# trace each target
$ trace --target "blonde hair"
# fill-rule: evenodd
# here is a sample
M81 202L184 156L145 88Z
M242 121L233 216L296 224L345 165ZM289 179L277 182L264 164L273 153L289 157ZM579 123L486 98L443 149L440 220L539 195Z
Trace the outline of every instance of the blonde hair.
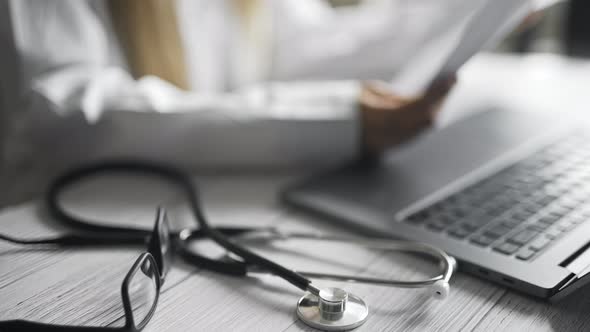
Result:
M155 75L183 89L189 89L183 44L180 36L176 11L175 0L107 0L114 28L126 57L129 66L134 77L139 78L146 75ZM241 20L246 33L246 38L250 39L255 38L256 33L253 29L255 16L263 3L259 0L233 0L233 5Z
M147 75L155 75L183 89L188 89L188 84L186 66L182 41L178 29L175 0L109 0L108 4L113 24L128 63L133 75L137 78Z

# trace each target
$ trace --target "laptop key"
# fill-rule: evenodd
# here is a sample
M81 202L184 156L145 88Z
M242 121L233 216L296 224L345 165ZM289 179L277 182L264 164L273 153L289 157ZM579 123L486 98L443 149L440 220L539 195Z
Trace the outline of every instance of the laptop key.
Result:
M499 216L505 212L505 210L504 208L500 208L493 206L495 207L487 208L485 211L485 212L488 216L495 217Z
M493 243L497 238L487 236L483 235L478 235L473 237L469 240L473 243L486 247Z
M554 226L557 228L563 231L564 232L568 231L575 227L577 224L573 222L568 219L563 219L565 220L562 220Z
M575 224L580 224L587 220L585 218L581 216L572 216L570 219L571 222Z
M535 254L537 252L528 248L526 248L522 250L516 255L516 259L517 258L521 260L528 260L532 258Z
M511 216L512 219L519 221L525 221L531 217L534 213L531 213L530 211L519 209L518 211L514 212Z
M484 235L492 237L498 238L505 235L510 232L512 228L502 224L500 224L492 227L484 231Z
M552 214L541 217L538 221L538 223L543 223L549 225L551 225L558 221L560 218L561 217Z
M456 208L452 210L451 211L451 215L458 219L466 217L468 213L468 210L465 208Z
M480 226L476 224L468 222L464 222L457 226L465 229L471 233L472 233L477 230Z
M571 200L563 200L558 203L561 207L562 207L570 211L574 209L579 205L578 203Z
M559 237L562 233L562 230L558 228L553 227L548 229L545 232L546 236L553 238Z
M452 229L448 232L451 236L462 239L466 237L471 234L473 233L464 228L459 227L457 228Z
M490 222L490 220L484 217L480 216L474 216L472 220L471 218L470 220L463 223L463 224L468 225L467 228L476 229L478 229L482 227Z
M538 221L537 221L532 225L536 228L542 231L543 230L547 229L548 228L552 226L550 224L542 223Z
M439 216L437 216L437 219L442 223L447 224L445 225L450 225L456 222L458 220L447 214L442 214Z
M426 227L431 230L437 231L441 231L447 227L447 224L444 223L438 220L436 221L434 221L427 224Z
M519 250L521 246L513 243L512 243L507 242L503 243L498 246L494 247L494 250L503 254L510 255L514 254L515 252Z
M415 214L410 216L405 219L405 222L412 224L421 224L424 219L422 218L418 215Z
M523 206L524 211L526 211L532 214L534 214L544 207L538 205L538 204L531 202L527 203Z
M524 221L521 221L509 218L504 218L501 223L503 225L512 229L513 228L514 228L521 224Z
M539 251L546 247L552 240L552 239L546 236L540 236L531 242L529 246L529 249L535 251Z
M527 228L527 229L521 231L507 240L513 243L521 245L522 245L527 243L537 236L540 232L536 230L531 228Z
M572 210L562 207L561 207L557 206L559 207L554 207L554 208L550 210L550 214L554 215L558 217L562 217L569 213Z
M535 202L542 206L546 206L555 200L558 197L546 195L541 195L536 197L535 198Z

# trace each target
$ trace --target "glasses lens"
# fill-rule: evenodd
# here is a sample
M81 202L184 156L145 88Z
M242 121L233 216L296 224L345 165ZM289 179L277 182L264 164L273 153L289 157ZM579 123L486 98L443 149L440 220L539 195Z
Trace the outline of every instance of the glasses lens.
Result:
M156 278L158 278L158 272L151 259L145 259L133 275L130 280L128 289L130 302L134 321L137 327L143 327L149 319L151 313L156 304L158 289Z

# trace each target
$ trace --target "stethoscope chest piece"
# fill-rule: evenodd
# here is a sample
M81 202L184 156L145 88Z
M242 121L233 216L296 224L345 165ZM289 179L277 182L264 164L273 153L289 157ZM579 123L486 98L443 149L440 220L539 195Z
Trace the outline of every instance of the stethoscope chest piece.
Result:
M361 325L366 321L368 314L368 307L362 299L339 288L327 288L320 290L319 297L308 292L298 301L297 310L297 316L306 324L314 328L326 331L341 331L353 329Z

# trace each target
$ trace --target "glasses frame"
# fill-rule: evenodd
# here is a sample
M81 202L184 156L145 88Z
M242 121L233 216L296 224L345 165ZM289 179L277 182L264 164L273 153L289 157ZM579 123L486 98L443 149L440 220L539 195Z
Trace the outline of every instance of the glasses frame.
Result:
M39 332L50 332L75 331L84 332L107 331L136 332L140 332L151 320L157 307L162 286L165 280L171 262L168 260L171 256L166 254L163 249L170 251L171 242L166 242L166 247L162 247L162 242L160 238L160 232L163 228L162 224L166 224L166 230L170 230L167 218L166 210L162 207L158 207L156 215L156 220L148 245L148 251L142 253L135 261L123 280L121 287L121 295L125 320L125 325L122 327L110 327L63 325L51 324L19 319L13 320L0 321L0 330L14 331ZM141 322L135 322L129 291L129 286L136 273L138 273L142 265L148 260L156 269L156 296L149 312ZM168 233L164 236L170 236Z
M138 258L126 276L122 284L121 293L126 323L124 327L125 331L138 332L142 330L152 318L155 312L159 298L161 287L161 281L162 277L156 260L153 255L147 252L143 252ZM135 274L140 273L140 269L147 259L156 269L156 276L155 280L156 284L156 296L153 304L145 318L140 322L136 324L133 312L129 290L129 286Z

